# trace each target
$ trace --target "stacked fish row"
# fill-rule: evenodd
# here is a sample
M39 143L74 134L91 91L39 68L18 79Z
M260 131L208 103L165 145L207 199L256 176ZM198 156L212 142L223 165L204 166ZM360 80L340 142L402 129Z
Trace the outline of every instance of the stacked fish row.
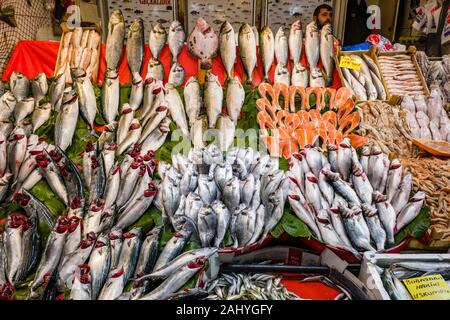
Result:
M394 246L394 235L417 217L424 203L425 194L421 191L411 198L412 178L411 174L403 174L401 163L397 160L390 161L377 145L364 147L360 159L350 144L350 140L346 139L337 147L331 144L328 148L328 157L315 148L306 148L291 158L289 177L291 179L289 201L295 213L314 233L318 239L329 245L347 250L358 256L358 251L372 251L388 249Z
M442 61L430 61L426 53L422 51L418 51L416 54L416 58L419 65L421 69L430 91L434 89L439 89L443 94L445 103L450 102L450 76L449 78L450 70L450 55L446 55L442 56Z
M171 222L175 230L179 230L186 226L194 230L203 247L223 247L226 234L230 230L234 248L244 248L265 238L279 222L283 214L289 183L284 173L277 169L277 163L271 160L269 156L263 156L251 149L232 149L224 157L221 151L215 145L211 145L205 149L192 149L188 156L176 155L172 157L173 165L161 163L158 168L162 181L157 203L167 221Z
M431 95L427 97L420 95L412 97L408 95L404 95L401 107L408 112L406 117L413 137L427 140L450 141L450 121L446 112L443 108L443 103L437 91L432 91Z
M67 82L71 84L72 80L70 70L72 68L82 68L90 79L98 70L101 41L101 35L96 30L83 30L80 26L71 31L64 33L61 43L61 47L59 55L58 63L55 74L57 76L64 74Z
M343 72L345 86L351 90L354 96L356 96L358 100L366 101L381 100L386 100L387 96L386 91L382 82L382 77L378 68L378 67L372 58L365 54L362 54L362 57L357 55L351 55L350 57L354 59L362 66L360 71L352 70L354 69L341 68L342 74Z
M397 95L402 96L407 94L412 95L426 95L426 89L419 76L418 71L412 60L412 56L405 54L398 54L396 55L382 55L378 57L379 65L389 93L391 95Z

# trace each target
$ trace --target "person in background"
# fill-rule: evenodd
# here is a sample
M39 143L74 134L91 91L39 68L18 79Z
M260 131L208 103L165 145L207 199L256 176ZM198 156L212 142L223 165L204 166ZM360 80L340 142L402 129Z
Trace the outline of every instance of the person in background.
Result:
M370 31L367 27L367 22L370 16L367 12L368 7L365 0L349 0L347 5L346 24L345 28L344 45L348 46L357 44L365 42L367 38L371 33L371 29Z
M314 12L313 19L316 23L320 31L326 24L332 24L333 15L333 11L332 7L326 4L322 4L317 7Z

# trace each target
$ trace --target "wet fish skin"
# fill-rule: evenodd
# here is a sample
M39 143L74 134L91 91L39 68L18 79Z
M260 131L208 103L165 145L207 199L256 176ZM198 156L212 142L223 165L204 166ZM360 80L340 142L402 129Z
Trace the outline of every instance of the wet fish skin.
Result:
M77 267L74 272L75 276L74 277L72 288L70 294L69 299L77 301L80 300L92 300L92 294L91 281L92 277L91 273L91 269L89 265L84 264Z
M259 40L260 46L259 50L261 57L263 65L263 71L264 81L267 82L269 81L269 72L272 66L274 60L275 54L275 41L273 33L269 26L265 26L262 30L260 34L260 38Z
M121 230L112 229L108 234L108 237L110 242L111 252L111 263L110 270L115 269L118 267L119 259L123 244L123 234Z
M353 171L351 177L351 181L354 188L359 198L361 199L362 203L370 205L372 204L373 197L372 196L374 191L372 186L367 176L363 171L362 167L359 163L353 166Z
M153 272L154 267L159 251L159 247L163 231L163 227L155 227L149 232L147 234L142 244L141 249L135 271L134 276L136 279L150 273Z
M412 175L410 174L406 174L403 178L393 199L391 203L397 215L399 215L402 209L407 205L410 195L412 188Z
M23 120L29 115L33 113L34 109L34 105L35 103L33 98L24 98L15 105L14 111L15 125L17 126L22 123Z
M200 95L200 86L196 77L192 77L185 83L184 97L186 109L186 114L188 118L189 125L192 129L199 116L202 103L202 99Z
M227 88L226 101L227 110L230 117L236 125L240 116L241 111L244 103L245 97L245 92L239 79L236 75L234 78L230 78Z
M158 23L153 26L149 36L149 44L152 55L152 57L158 60L159 60L159 56L167 40L168 35L165 29L162 24Z
M305 49L308 63L310 69L314 69L317 65L319 60L320 52L320 36L317 24L314 21L307 25L306 29L305 38Z
M395 246L395 241L394 237L395 233L394 233L396 221L396 215L395 211L387 198L379 192L374 192L373 196L380 220L386 232L386 248L390 248Z
M10 172L13 173L14 177L13 179L15 180L19 172L21 166L25 159L27 148L27 138L24 129L19 127L16 127L13 132L11 132L8 143L8 163Z
M168 81L168 83L170 83L176 87L180 86L184 83L185 77L185 71L181 64L177 62L175 62L172 66L170 70Z
M281 64L287 67L289 48L289 43L283 27L280 27L277 32L275 36L275 55L277 62L277 64Z
M11 91L15 97L18 102L21 101L29 96L30 88L30 82L28 78L20 72L14 71L11 76L10 81L10 87Z
M324 88L326 86L325 79L324 79L322 71L318 68L316 67L311 69L310 68L310 72L309 85L312 87Z
M103 286L107 279L111 264L111 253L110 242L108 236L100 236L97 241L95 246L90 256L88 265L89 265L91 272L92 295L92 299L96 300Z
M219 39L219 47L221 58L221 62L222 60L227 75L227 79L232 79L232 73L236 59L236 37L235 32L232 26L228 21L224 21L220 28Z
M99 297L98 295L98 300L114 300L119 297L122 293L124 289L125 285L124 278L124 268L122 267L113 269L112 267L108 277L108 278L101 291Z
M377 209L369 204L364 203L362 206L362 210L368 227L370 231L371 238L375 243L377 251L385 250L386 238L387 238L386 233L379 218Z
M208 119L208 124L210 129L216 128L217 121L222 109L223 97L223 89L219 81L218 82L218 77L212 74L208 74L206 77L206 80L204 92L204 102L207 113Z
M334 39L331 24L326 24L322 29L320 33L321 34L320 45L320 54L321 60L325 70L327 81L327 86L331 86L333 82L334 62Z
M124 18L120 10L114 10L111 15L108 25L108 30L106 46L106 61L107 69L112 70L118 70L118 66L121 59L123 50L125 35L125 23Z
M118 264L120 268L123 268L124 272L124 283L126 284L130 278L134 273L140 250L142 244L141 235L142 237L142 232L141 228L135 228L123 234L123 241L122 250L121 250Z
M188 194L196 190L198 183L199 176L197 171L195 167L195 165L191 164L190 163L182 178L180 182L181 193L185 196L188 196Z
M330 170L324 169L322 171L329 180L337 192L347 201L352 204L354 204L360 206L361 202L355 191L350 187L350 185L340 178L340 175L336 173L331 172Z
M274 83L277 84L285 84L286 86L290 86L290 80L291 82L289 71L286 66L280 63L279 62L276 66L274 78Z
M47 95L48 91L48 86L47 79L45 73L39 73L31 82L31 87L32 93L35 103L36 106L38 106L42 99Z
M230 212L234 212L240 203L240 194L241 194L240 190L240 186L239 179L234 176L226 183L222 192L222 200L229 210Z
M239 31L238 42L239 54L244 66L245 72L247 76L247 83L253 83L253 72L255 68L257 62L256 49L256 41L254 33L251 27L247 24L243 24Z
M134 118L134 111L130 105L125 103L122 107L121 115L119 119L117 131L116 136L116 144L119 145L125 140L129 130L131 124Z
M420 212L424 204L426 194L422 192L418 192L411 198L406 206L400 212L397 217L397 221L396 228L397 232L401 230L416 218Z
M59 74L51 84L49 88L49 93L50 103L52 107L52 109L59 113L62 103L62 101L64 93L66 80L66 77L64 73L60 74L60 76Z
M154 270L158 271L162 267L163 267L168 263L173 260L178 256L179 256L186 244L189 240L192 234L192 231L182 230L179 232L175 233L173 237L169 240L163 250L160 254L154 267Z
M51 115L51 105L48 103L45 104L40 106L36 106L32 116L33 129L33 133L34 133L44 124L50 119Z
M148 71L146 77L146 79L153 78L157 80L162 81L164 80L164 69L162 63L158 60L152 57L148 63Z
M93 86L89 77L87 76L85 71L80 68L75 69L71 69L72 77L74 80L74 87L77 94L79 98L79 107L81 114L91 129L94 130L93 126L95 118L97 111L96 98Z
M185 39L186 37L184 29L181 23L179 23L181 22L174 20L170 26L167 40L171 54L172 57L171 64L174 64L178 59L178 57L184 45Z
M310 76L308 71L305 67L300 61L299 63L295 64L293 70L292 69L291 81L292 85L302 87L308 87L309 83Z
M189 136L189 128L184 105L179 94L177 90L174 86L170 84L166 84L166 100L173 120L177 125L185 136Z
M207 175L200 174L199 177L198 182L198 186L199 194L205 204L211 204L217 199L218 189L213 177L211 177Z
M222 246L225 235L228 229L230 224L231 214L230 212L223 202L218 200L213 202L211 206L217 217L217 227L216 234L214 240L213 246L218 248Z
M235 128L236 126L232 119L227 115L221 114L217 121L217 128L218 132L217 141L220 150L225 151L229 150L233 146L235 134Z
M386 186L387 200L391 203L401 183L402 179L402 167L401 162L397 159L396 159L391 162L389 170L388 175Z
M302 26L300 20L298 20L291 24L289 36L289 51L291 59L294 65L298 64L302 55L303 37Z
M370 245L370 237L368 237L358 221L359 219L363 219L361 212L361 208L357 207L350 209L346 208L342 203L339 207L339 209L344 221L344 225L348 235L352 242L359 248L369 251L377 251Z
M4 199L9 189L9 186L12 181L13 177L13 174L8 172L9 173L5 173L0 179L0 201L1 203Z
M0 97L0 121L5 122L9 122L10 119L14 112L17 102L16 98L15 97L12 92L8 91L4 94L4 95Z
M203 207L200 211L198 215L198 223L197 221L198 226L200 239L202 247L211 247L212 244L216 235L218 222L217 215L210 205L208 205Z

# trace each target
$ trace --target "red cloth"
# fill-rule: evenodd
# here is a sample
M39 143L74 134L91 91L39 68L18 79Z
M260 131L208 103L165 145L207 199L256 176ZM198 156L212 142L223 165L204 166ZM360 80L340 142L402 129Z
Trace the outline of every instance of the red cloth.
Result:
M60 42L20 40L17 45L3 75L2 80L7 82L14 71L19 71L29 78L33 78L43 71L47 77L53 76L59 49ZM185 82L192 76L198 76L198 60L190 56L185 46L179 56L179 61L185 70L186 77ZM124 49L123 58L119 66L119 75L121 84L130 83L131 77ZM169 77L171 57L167 44L163 49L160 55L160 60L163 65L165 73L165 83ZM213 58L212 69L213 74L218 75L220 81L223 85L226 75L223 65L219 56ZM98 82L99 84L103 82L106 65L105 51L107 45L103 44L101 49ZM258 62L253 75L253 82L255 86L259 85L262 80L262 62L258 54ZM152 56L148 45L145 45L144 61L141 74L144 79L147 73L148 62ZM235 74L242 80L243 79L244 71L240 58L238 58L234 69ZM341 85L337 71L335 69L333 87L337 89L341 87ZM270 78L272 83L276 66L275 61L270 72ZM307 66L305 50L303 50L302 63ZM287 66L291 71L291 61Z

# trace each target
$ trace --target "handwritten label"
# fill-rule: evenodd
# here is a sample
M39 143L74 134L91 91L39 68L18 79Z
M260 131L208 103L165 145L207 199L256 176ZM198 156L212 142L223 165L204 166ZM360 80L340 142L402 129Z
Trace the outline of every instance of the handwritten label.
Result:
M346 56L342 56L340 62L340 67L343 68L352 69L356 71L360 71L361 70L361 66L360 61L354 58Z
M414 300L450 300L450 287L441 275L432 275L430 276L414 278L403 280L404 283Z

